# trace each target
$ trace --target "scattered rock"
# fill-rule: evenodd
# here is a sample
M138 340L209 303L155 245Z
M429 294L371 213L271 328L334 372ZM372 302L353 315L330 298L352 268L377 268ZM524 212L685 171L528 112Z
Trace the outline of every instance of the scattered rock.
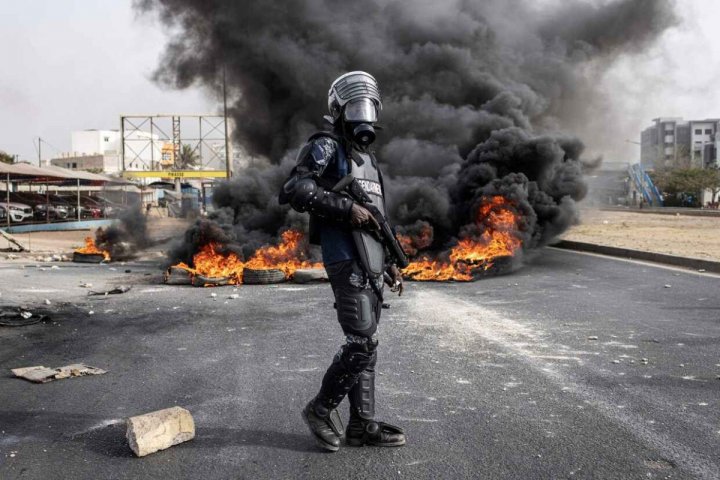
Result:
M665 283L664 288L670 288L673 287L669 284L666 284Z
M598 336L588 336L587 339L590 340L598 340Z
M117 287L110 290L104 291L91 291L87 294L90 296L102 296L102 295L106 296L112 294L122 294L127 292L131 290L132 286L121 285Z
M232 294L227 298L232 299L237 299L239 298L239 294Z
M92 286L92 284L90 283L80 283L80 285L79 286L83 288L91 288Z
M615 364L619 364L620 362L620 360L615 359L617 360L612 360L611 364L612 363Z
M127 419L127 432L126 436L130 447L137 456L141 457L193 439L195 435L195 428L193 419L189 411L180 407L174 407L133 417Z
M215 293L211 293L210 296L212 298L216 298L217 296L217 294Z
M47 305L51 305L51 301L49 299L45 299L44 302Z
M73 364L56 368L51 368L40 366L26 367L11 369L12 373L16 376L36 383L46 383L54 380L89 375L99 375L107 373L105 370L83 364Z

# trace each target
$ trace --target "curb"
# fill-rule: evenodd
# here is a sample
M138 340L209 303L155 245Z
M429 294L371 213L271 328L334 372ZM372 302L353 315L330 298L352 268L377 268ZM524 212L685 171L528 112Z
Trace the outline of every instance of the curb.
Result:
M633 213L644 214L655 214L677 216L711 217L720 217L720 210L700 209L696 209L676 207L645 207L641 209L636 207L624 207L602 206L598 208L600 211Z
M720 262L687 257L622 248L576 241L562 240L550 246L562 249L573 250L601 254L611 256L634 259L698 270L704 270L708 272L720 273Z

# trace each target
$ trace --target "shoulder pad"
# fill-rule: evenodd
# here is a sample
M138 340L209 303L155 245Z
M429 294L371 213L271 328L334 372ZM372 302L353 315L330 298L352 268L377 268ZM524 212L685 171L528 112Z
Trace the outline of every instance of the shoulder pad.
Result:
M338 145L336 141L329 137L319 137L307 143L308 149L306 155L306 160L323 167L328 165L331 163L337 152Z

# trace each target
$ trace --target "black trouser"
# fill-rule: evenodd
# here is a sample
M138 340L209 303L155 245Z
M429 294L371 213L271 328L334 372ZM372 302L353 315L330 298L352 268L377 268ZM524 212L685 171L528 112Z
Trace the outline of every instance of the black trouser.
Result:
M325 266L334 292L338 320L346 337L346 342L335 356L323 379L321 388L315 400L316 408L321 407L318 413L335 408L350 392L351 413L371 418L374 413L374 369L376 362L376 350L377 342L375 335L380 317L382 304L369 282L374 280L378 288L382 289L382 277L370 280L356 260L349 260Z

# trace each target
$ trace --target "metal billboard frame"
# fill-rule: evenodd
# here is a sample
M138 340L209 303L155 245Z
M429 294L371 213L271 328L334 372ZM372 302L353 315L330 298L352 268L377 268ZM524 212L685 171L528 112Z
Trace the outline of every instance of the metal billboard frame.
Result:
M183 144L189 145L198 153L200 164L199 174L209 166L210 162L215 160L224 161L228 178L231 174L230 167L230 143L228 139L228 128L227 119L224 115L210 114L173 114L129 114L120 116L120 154L122 170L127 171L126 159L130 156L128 163L139 162L150 171L161 171L159 167L161 158L154 159L156 149L162 151L162 146L169 143L173 146L173 167L162 171L168 173L174 171L181 170L177 163L181 149ZM197 122L197 133L188 137L182 135L182 125L190 121ZM225 146L225 158L212 148L210 142L222 142ZM149 138L129 138L129 136L137 132L149 133ZM150 147L150 165L141 155ZM159 125L162 119L166 124L169 119L171 126L170 134L166 131L167 125Z

